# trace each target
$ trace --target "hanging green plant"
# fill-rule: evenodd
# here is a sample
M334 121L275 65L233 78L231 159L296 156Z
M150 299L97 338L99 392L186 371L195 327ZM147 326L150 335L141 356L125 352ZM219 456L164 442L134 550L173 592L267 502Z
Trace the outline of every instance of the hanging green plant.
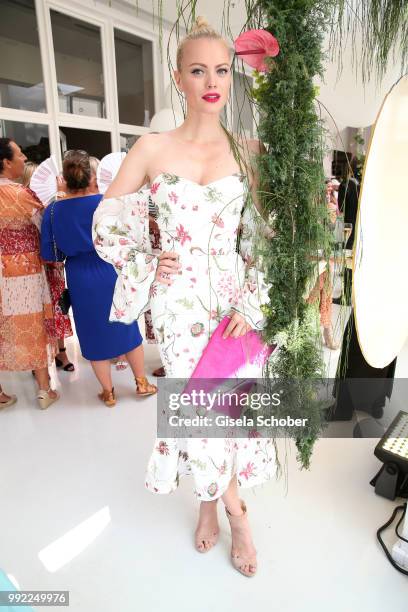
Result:
M256 73L252 94L260 113L258 134L268 151L259 158L261 203L272 222L274 237L269 240L258 238L258 247L267 277L272 286L269 304L265 307L266 323L264 334L267 341L279 340L280 350L276 357L271 360L266 373L269 377L291 382L297 388L290 401L290 412L307 418L307 426L300 430L288 430L287 434L295 439L299 453L298 458L302 467L309 467L313 446L322 429L321 405L313 392L313 381L324 376L318 314L315 307L306 303L307 291L311 279L316 275L316 264L319 255L328 261L332 247L332 234L330 230L324 190L323 157L323 129L316 111L314 76L322 73L322 40L328 25L329 13L327 1L262 0L247 4L247 12L252 16L246 27L253 27L260 23L279 40L280 51L268 73Z

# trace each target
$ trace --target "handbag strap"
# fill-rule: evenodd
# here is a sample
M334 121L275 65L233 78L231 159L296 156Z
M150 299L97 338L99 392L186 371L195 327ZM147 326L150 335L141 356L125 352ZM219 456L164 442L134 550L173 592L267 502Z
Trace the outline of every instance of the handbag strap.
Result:
M57 262L61 262L61 260L59 256L59 252L62 256L62 260L63 262L66 257L58 247L57 247L55 239L54 228L54 208L56 201L54 201L51 205L51 213L50 217L53 242L54 250L55 261Z

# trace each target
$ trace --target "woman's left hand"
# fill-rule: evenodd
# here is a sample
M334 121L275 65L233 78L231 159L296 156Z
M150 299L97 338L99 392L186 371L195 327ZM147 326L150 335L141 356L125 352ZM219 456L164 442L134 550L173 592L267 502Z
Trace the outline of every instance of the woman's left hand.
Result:
M56 199L60 199L65 197L66 196L67 188L66 182L63 176L59 175L56 180L57 184L57 188Z
M230 313L231 320L225 330L223 334L223 340L230 336L236 338L244 335L253 328L249 325L246 321L244 317L240 314L234 311Z

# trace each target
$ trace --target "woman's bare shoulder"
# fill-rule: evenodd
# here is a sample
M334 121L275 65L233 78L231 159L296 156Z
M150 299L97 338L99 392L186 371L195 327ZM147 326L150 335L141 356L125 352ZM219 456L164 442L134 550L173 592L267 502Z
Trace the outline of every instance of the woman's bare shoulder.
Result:
M143 158L147 163L148 166L150 161L156 159L157 155L164 150L171 143L171 139L167 132L161 133L147 133L140 136L130 150L128 154L131 158Z
M266 153L266 149L262 141L255 139L248 139L244 137L233 134L235 142L238 148L240 156L244 161L251 186L255 182L258 174L259 155Z
M155 152L162 144L163 139L161 138L162 134L150 133L146 133L139 137L135 143L130 150L129 153L139 153L143 152L144 153Z
M233 138L237 145L241 148L243 152L246 152L252 154L261 154L266 152L266 149L262 141L254 138L248 139L233 133Z

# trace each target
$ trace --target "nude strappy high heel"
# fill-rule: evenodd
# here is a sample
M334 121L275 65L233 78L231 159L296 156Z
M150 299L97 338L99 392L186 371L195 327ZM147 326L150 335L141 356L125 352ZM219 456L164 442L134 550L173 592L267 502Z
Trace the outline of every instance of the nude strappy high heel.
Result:
M201 553L205 553L215 546L218 541L220 532L218 527L218 531L212 532L204 531L203 529L199 530L198 527L195 532L195 547L197 551ZM204 542L206 542L207 546L204 545ZM218 503L218 499L214 501Z
M328 328L324 328L323 330L323 334L324 342L327 348L331 350L336 350L339 348L339 344L337 344L334 340L330 329Z
M231 561L234 567L242 574L247 577L251 577L255 575L257 569L256 550L254 554L246 556L237 554L232 545L231 550ZM242 514L237 516L231 514L226 506L225 507L226 512L231 528L231 532L234 528L238 529L247 523L248 519L246 506L243 500L240 500L242 512Z

